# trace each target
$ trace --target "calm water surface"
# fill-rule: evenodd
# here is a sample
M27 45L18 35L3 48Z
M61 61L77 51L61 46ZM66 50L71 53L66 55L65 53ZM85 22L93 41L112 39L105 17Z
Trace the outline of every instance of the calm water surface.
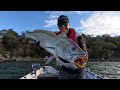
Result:
M31 66L34 62L34 64L37 63L43 65L44 65L45 62L35 61L18 61L20 62L12 61L8 61L4 62L0 62L0 79L18 79L27 74L31 72L32 70ZM120 79L120 62L88 62L86 66L90 69L90 71L94 72L99 75L105 78L106 79ZM55 63L50 63L49 65L53 64L52 65L54 66L52 67L55 67Z

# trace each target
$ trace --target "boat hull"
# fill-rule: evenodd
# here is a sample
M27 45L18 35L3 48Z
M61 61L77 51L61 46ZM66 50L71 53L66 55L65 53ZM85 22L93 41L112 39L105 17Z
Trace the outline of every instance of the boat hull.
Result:
M20 78L21 79L59 79L58 72L60 71L58 71L52 67L50 66L42 66L44 67L40 67L40 69L34 70L30 73ZM103 79L103 78L93 72L92 72L88 69L86 69L86 73L87 75L86 79Z

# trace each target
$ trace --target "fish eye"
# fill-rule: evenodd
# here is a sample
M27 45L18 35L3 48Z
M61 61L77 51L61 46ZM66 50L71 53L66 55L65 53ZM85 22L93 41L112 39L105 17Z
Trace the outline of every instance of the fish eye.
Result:
M77 49L73 47L72 46L71 50L74 51Z

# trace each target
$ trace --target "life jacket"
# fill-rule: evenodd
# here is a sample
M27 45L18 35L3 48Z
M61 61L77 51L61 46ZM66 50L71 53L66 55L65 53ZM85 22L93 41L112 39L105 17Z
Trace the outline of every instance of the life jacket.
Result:
M70 28L68 33L68 37L73 40L77 45L78 43L76 35L75 29L71 28Z
M76 35L75 29L71 28L70 27L68 34L67 33L68 38L72 39L77 45L78 43ZM57 36L58 34L59 36L60 32L55 32Z

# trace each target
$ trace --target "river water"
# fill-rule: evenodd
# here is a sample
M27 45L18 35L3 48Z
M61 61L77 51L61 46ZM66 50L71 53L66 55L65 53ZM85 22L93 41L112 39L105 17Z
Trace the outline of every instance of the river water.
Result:
M18 79L27 74L31 72L32 70L32 69L31 65L37 63L43 65L44 65L45 62L35 61L17 61L19 62L13 61L3 61L5 62L0 62L0 79ZM90 69L89 70L99 75L105 79L120 79L120 62L88 62L86 66ZM50 63L49 65L53 64L51 65L54 67L55 67L55 63Z
M101 76L105 79L120 79L120 62L88 62L87 64L87 68L88 66L90 70Z

